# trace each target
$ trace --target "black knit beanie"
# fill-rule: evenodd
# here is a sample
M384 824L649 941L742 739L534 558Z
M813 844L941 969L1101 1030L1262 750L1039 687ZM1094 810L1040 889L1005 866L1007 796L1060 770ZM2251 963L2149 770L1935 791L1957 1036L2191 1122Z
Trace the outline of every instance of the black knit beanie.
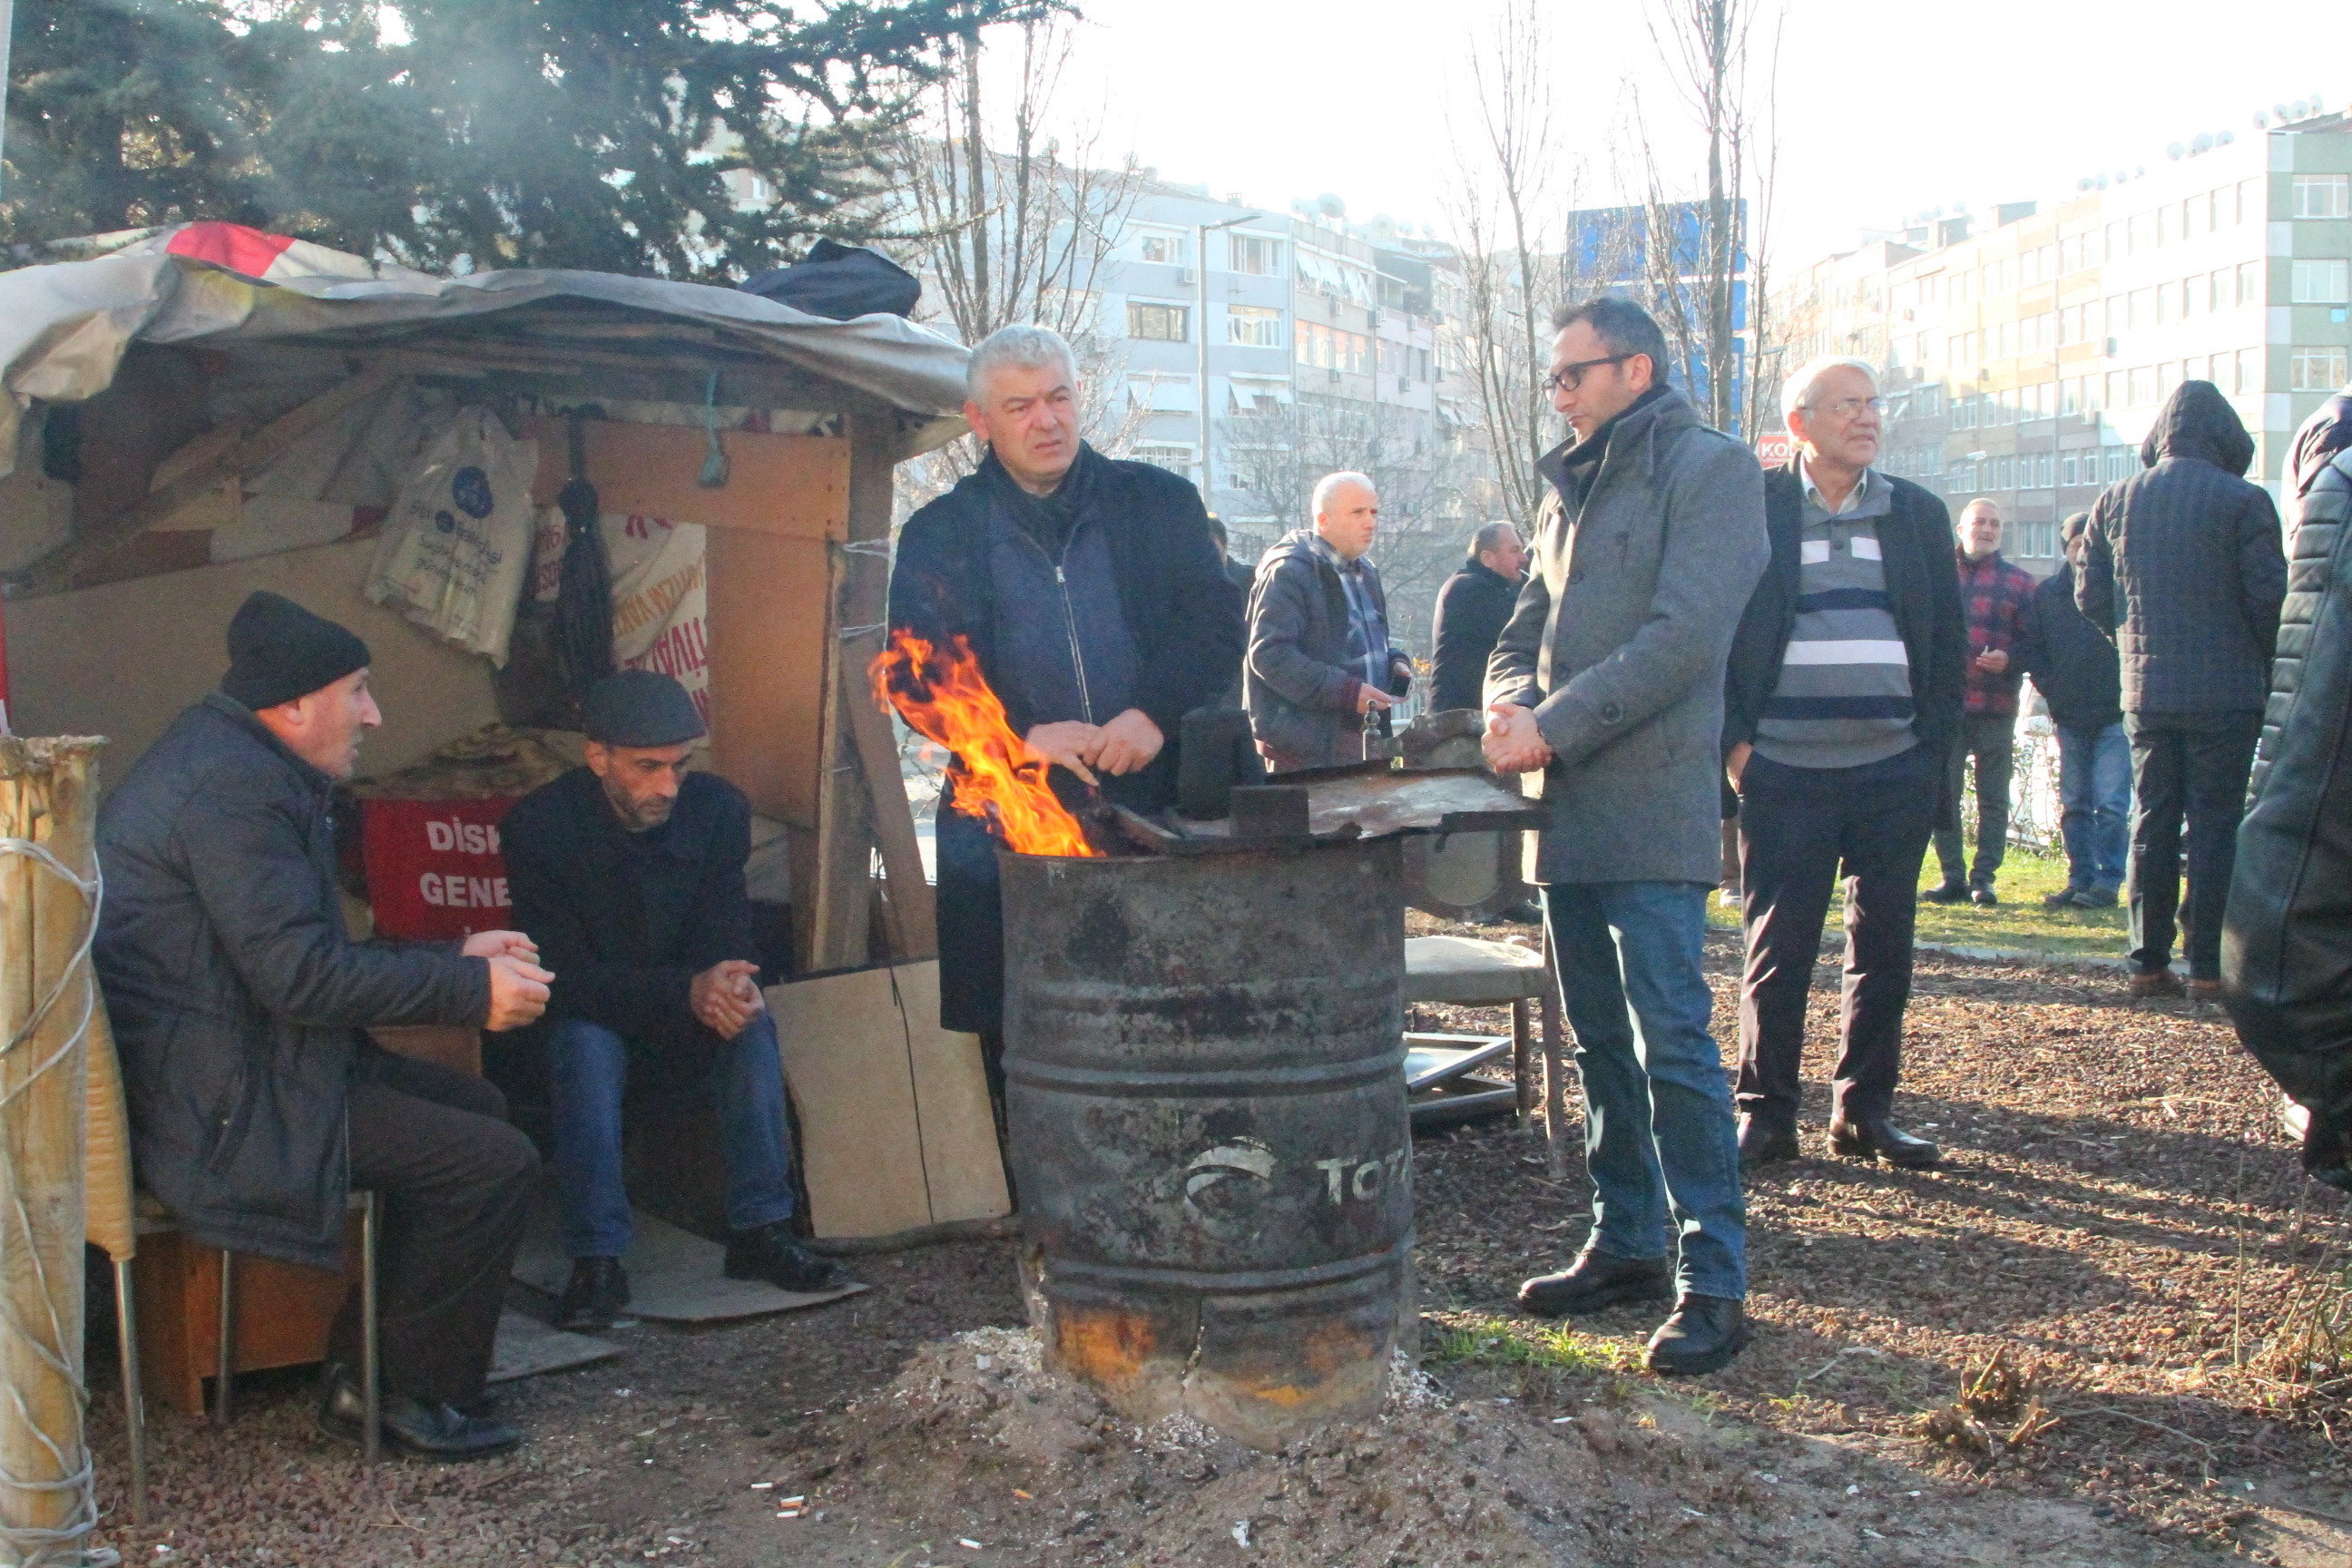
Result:
M274 593L256 590L240 606L228 626L226 639L230 668L219 685L222 693L256 711L293 700L329 685L372 663L367 645L349 630Z

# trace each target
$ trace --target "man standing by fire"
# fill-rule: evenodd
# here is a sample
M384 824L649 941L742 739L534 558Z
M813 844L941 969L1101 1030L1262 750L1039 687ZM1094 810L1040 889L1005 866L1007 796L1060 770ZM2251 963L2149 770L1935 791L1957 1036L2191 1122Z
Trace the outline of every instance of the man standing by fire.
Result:
M1674 1300L1673 1311L1648 1342L1647 1366L1664 1374L1704 1374L1726 1365L1747 1342L1744 1210L1730 1095L1708 1023L1713 1000L1700 965L1706 904L1720 872L1718 760L1727 660L1736 626L1769 559L1762 470L1744 446L1706 426L1665 379L1666 346L1656 322L1633 302L1604 295L1559 312L1547 386L1572 437L1537 465L1563 500L1535 542L1530 575L1488 667L1486 761L1500 773L1542 772L1548 824L1539 836L1535 870L1584 1089L1594 1223L1582 1252L1563 1270L1525 1281L1519 1302L1538 1316L1580 1315L1621 1301Z
M912 635L944 648L961 637L1027 746L1056 766L1052 781L1066 796L1078 784L1139 812L1174 803L1181 718L1228 691L1243 655L1242 591L1225 573L1198 490L1184 478L1150 464L1107 459L1080 439L1080 383L1071 349L1056 332L1020 324L997 331L973 351L967 371L966 420L988 448L977 471L909 518L899 537L887 604L892 637ZM1003 943L995 847L984 823L953 809L951 793L937 813L938 911L942 1027L982 1034L992 1089L1002 1100Z

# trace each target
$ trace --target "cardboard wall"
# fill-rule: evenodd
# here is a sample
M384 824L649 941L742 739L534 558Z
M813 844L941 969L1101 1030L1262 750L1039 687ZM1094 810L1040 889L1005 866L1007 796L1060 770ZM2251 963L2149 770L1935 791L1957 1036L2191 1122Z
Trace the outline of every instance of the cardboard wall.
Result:
M730 471L724 487L706 488L698 482L708 450L705 432L689 427L592 421L583 429L587 473L604 516L635 513L707 527L712 769L744 790L756 812L806 828L817 824L832 544L847 538L850 449L845 438L729 431L719 437ZM540 505L553 505L570 471L566 422L548 418L533 426L541 459L532 495Z
M362 773L380 773L414 763L445 742L498 719L488 661L460 650L363 596L361 590L375 545L370 539L135 579L5 605L12 727L24 735L100 734L113 742L101 760L101 780L118 780L180 710L215 689L227 664L224 643L227 621L249 591L268 588L349 626L368 643L373 658L372 685L385 717L361 756Z

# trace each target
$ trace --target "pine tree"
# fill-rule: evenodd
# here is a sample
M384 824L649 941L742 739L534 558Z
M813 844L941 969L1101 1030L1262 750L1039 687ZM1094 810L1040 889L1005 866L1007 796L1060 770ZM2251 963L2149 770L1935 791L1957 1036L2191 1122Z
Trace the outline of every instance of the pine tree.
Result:
M725 282L780 262L818 233L856 238L863 229L883 153L940 67L942 42L1059 7L1062 0L20 0L10 87L0 235L17 243L194 217L227 217L433 271L560 266ZM759 177L769 199L740 211L724 176L739 169Z

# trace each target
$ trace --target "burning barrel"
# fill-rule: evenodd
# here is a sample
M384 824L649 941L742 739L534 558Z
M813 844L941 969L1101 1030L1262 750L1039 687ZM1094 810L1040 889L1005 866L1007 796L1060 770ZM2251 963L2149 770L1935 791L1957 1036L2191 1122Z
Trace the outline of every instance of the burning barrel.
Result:
M1053 1366L1099 1387L1133 1420L1184 1412L1245 1443L1275 1447L1309 1424L1375 1414L1392 1352L1414 1323L1410 1131L1402 1076L1401 845L1394 837L1161 857L1001 855L1006 956L1005 1066L1011 1152L1027 1235L1030 1305Z

